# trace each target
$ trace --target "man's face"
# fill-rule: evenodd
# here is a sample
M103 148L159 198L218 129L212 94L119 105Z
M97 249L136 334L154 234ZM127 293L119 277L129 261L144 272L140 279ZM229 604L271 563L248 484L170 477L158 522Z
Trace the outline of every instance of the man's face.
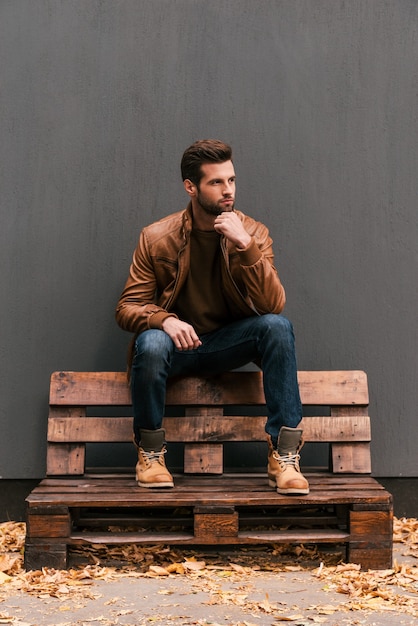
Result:
M235 173L232 161L227 161L223 163L206 163L201 166L201 171L203 175L197 188L197 194L196 198L200 206L207 214L215 216L225 211L232 211L234 207L235 197Z

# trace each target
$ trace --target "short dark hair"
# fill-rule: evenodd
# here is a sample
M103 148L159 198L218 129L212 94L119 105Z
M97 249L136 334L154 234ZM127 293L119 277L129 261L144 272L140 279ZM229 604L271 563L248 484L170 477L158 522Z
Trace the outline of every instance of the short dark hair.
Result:
M218 140L207 139L197 141L185 150L181 162L181 172L183 181L187 179L191 180L197 186L202 178L201 165L205 163L223 163L232 159L232 148L227 144Z

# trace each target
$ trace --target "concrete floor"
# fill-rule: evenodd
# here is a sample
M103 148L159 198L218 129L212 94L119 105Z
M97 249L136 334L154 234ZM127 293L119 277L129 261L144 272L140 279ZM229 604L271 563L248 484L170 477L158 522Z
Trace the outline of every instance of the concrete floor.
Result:
M7 582L0 586L0 623L16 626L138 626L155 624L163 626L193 625L252 626L277 626L287 622L296 626L323 624L327 626L367 625L372 626L407 626L418 625L418 582L391 587L382 595L390 599L398 598L398 602L388 601L373 609L365 608L364 599L338 592L332 578L319 578L316 574L316 562L294 565L291 560L273 571L258 570L254 567L235 565L231 569L231 563L238 562L233 553L224 561L228 566L216 565L211 568L191 570L186 574L159 575L158 566L154 577L141 575L135 567L126 568L112 580L85 580L74 587L63 585L53 595L38 590L35 594L20 590L7 588ZM395 548L394 560L406 567L418 567L418 560L402 554L404 546L397 544ZM263 561L261 554L251 562ZM386 587L382 582L380 592Z

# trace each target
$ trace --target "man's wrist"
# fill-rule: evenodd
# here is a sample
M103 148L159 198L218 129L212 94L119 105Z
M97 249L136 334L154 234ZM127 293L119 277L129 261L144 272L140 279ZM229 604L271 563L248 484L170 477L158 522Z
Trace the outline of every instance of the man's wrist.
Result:
M164 321L170 317L172 317L177 318L177 317L174 313L170 313L166 311L158 311L150 317L149 322L149 328L157 329L162 330Z
M238 243L240 244L236 244L237 249L241 251L244 251L248 249L251 244L253 239L252 238L249 234L248 236L248 240L246 237L245 241L242 241Z

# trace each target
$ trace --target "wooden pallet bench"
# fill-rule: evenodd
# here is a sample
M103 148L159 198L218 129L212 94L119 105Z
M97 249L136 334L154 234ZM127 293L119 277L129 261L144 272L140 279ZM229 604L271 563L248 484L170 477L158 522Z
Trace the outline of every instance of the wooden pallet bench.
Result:
M67 568L70 547L86 544L121 544L125 543L183 545L325 544L341 545L347 561L359 563L363 569L384 569L392 567L392 497L371 475L370 441L371 437L366 374L360 371L300 371L298 377L304 412L303 425L305 441L311 446L327 443L327 466L304 468L302 451L302 468L310 483L310 494L305 496L282 496L268 486L266 468L226 471L224 465L229 442L264 442L266 464L265 406L261 372L235 371L211 378L184 378L171 380L167 392L167 415L164 419L167 442L184 444L184 466L175 476L174 489L140 489L135 482L134 463L127 468L86 469L86 445L106 444L109 457L115 444L133 441L130 393L124 372L54 372L51 378L48 426L47 475L27 498L27 535L25 549L25 565L28 570L46 567ZM173 417L172 408L181 413Z

